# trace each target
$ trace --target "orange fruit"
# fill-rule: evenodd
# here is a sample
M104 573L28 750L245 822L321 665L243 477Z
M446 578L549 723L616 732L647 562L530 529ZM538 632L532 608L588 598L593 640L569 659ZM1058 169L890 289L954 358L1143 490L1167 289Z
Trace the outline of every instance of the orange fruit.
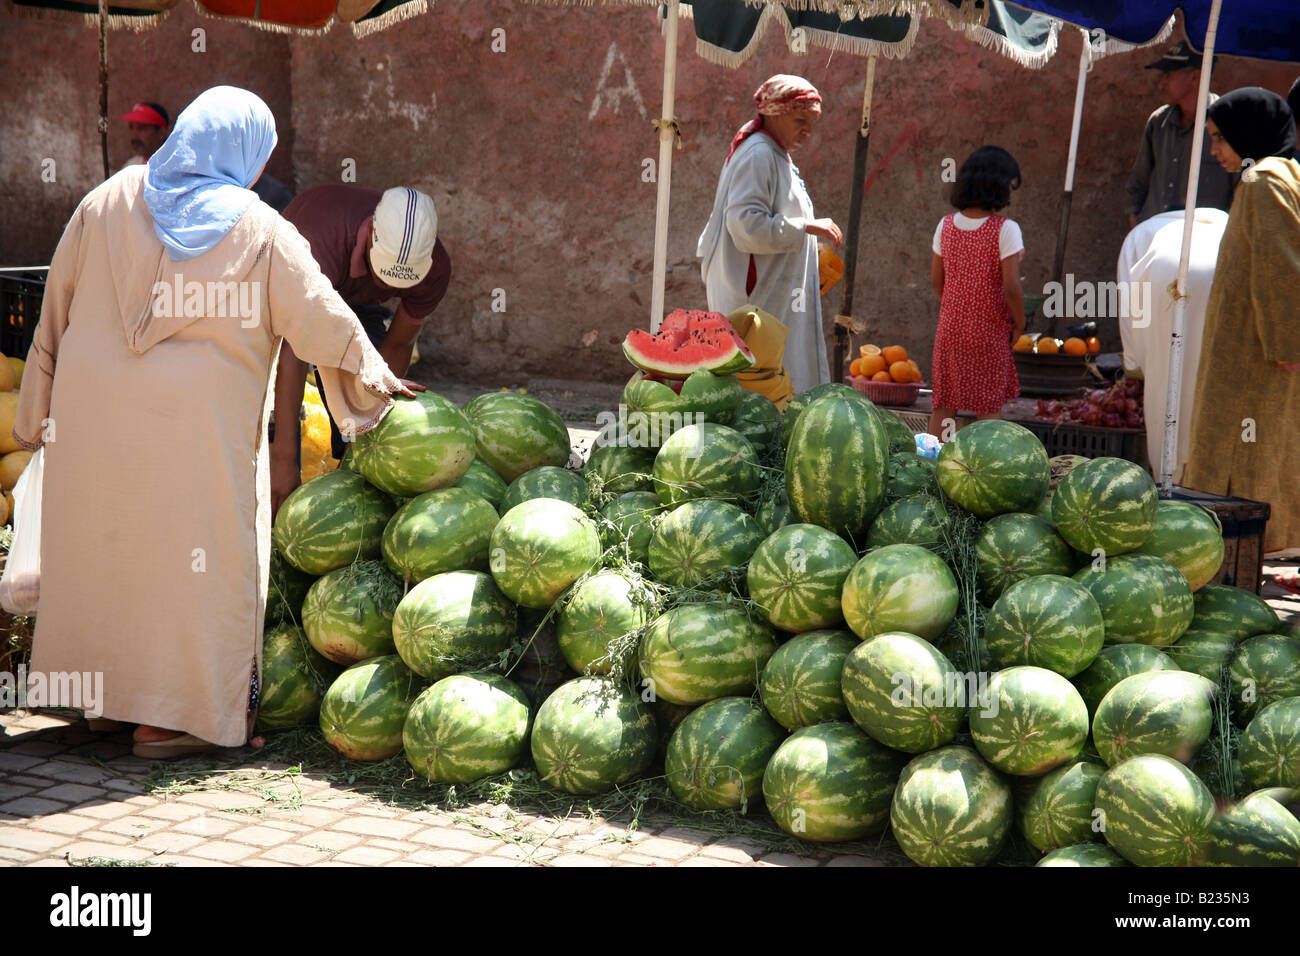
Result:
M899 362L906 362L908 359L908 354L904 348L900 346L894 345L885 348L882 353L885 360L888 364L892 365Z
M873 374L871 377L871 381L882 382L891 382L892 380L888 371L881 371Z
M912 371L906 360L900 360L892 363L889 367L888 373L893 382L902 383L906 383L911 381Z
M1035 351L1039 354L1056 354L1060 351L1057 341L1049 336L1038 339Z
M881 354L881 349L877 346L873 344L866 344L860 347L860 356L865 357Z
M851 377L864 377L861 365L861 358L856 358L851 361L849 369Z
M1028 334L1022 334L1017 340L1013 346L1013 351L1030 352L1034 351L1034 341Z
M1062 350L1066 353L1072 355L1084 355L1087 351L1087 345L1083 339L1076 337L1071 337L1065 340Z
M921 382L923 377L920 368L914 360L909 359L907 362L911 370L912 374L911 382Z
M872 355L861 357L860 361L864 377L869 377L879 372L886 370L887 364L884 359L880 354L872 354Z
M1089 337L1086 341L1087 351L1091 354L1096 354L1100 352L1100 343L1097 337Z

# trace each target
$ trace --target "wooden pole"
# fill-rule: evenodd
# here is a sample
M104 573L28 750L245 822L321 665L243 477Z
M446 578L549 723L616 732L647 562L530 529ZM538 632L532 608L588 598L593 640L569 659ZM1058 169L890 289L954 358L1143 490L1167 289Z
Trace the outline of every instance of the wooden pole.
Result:
M834 326L833 379L838 382L844 379L844 358L849 340L849 331L852 327L857 259L866 161L869 147L870 115L877 55L869 56L863 101L862 118L855 145L848 226L845 239L844 272L840 311Z

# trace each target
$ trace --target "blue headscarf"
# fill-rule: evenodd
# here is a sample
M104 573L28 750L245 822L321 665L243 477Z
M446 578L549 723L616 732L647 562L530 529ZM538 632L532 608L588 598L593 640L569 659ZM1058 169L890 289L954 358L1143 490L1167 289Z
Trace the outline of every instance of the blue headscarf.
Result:
M188 260L209 251L230 231L257 196L249 188L269 158L277 142L274 117L264 101L251 92L231 86L217 86L202 93L180 114L170 135L148 161L143 197L154 221L154 230L174 261Z

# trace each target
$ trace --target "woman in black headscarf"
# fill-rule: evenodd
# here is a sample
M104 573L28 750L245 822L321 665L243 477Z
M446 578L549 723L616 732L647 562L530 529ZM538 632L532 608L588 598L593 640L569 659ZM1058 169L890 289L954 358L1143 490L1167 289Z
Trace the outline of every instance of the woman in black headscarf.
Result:
M1191 487L1216 494L1239 496L1268 502L1272 508L1265 539L1266 552L1300 547L1300 384L1300 298L1294 293L1300 281L1300 165L1294 158L1296 123L1284 98L1267 90L1252 86L1230 92L1208 108L1207 125L1213 155L1228 172L1242 172L1221 244L1207 309L1185 482Z

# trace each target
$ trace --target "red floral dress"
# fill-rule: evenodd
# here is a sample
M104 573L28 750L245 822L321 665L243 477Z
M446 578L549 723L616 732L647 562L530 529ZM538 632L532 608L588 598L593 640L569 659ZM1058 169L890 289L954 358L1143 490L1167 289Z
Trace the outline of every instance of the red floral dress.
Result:
M1019 396L1019 384L1009 338L1015 326L1003 291L999 237L1005 217L991 214L982 225L973 230L959 229L950 214L943 219L940 241L944 271L944 286L932 359L933 409L951 408L981 415L999 413L1006 402Z

